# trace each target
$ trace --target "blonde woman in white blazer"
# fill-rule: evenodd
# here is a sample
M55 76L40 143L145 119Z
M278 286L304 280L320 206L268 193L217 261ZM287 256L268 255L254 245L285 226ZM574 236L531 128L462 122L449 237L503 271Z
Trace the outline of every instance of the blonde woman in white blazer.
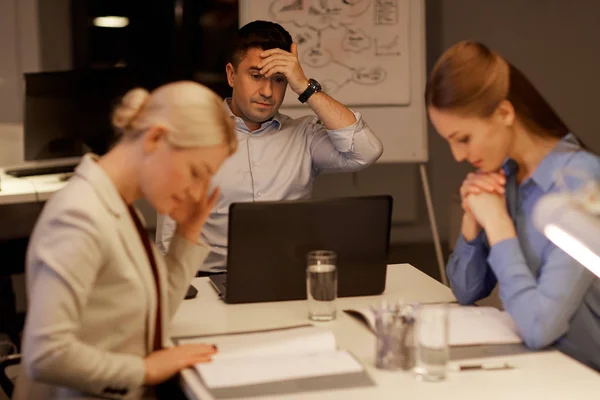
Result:
M209 251L206 245L197 241L204 222L218 195L218 189L208 195L210 178L236 147L232 123L222 107L222 100L210 90L194 82L178 82L161 87L150 93L143 89L135 89L126 94L113 115L113 125L124 134L122 140L103 157L85 156L67 185L48 201L34 229L27 252L26 273L29 304L23 340L23 373L19 375L13 399L154 398L153 386L165 381L182 369L199 362L209 361L216 349L209 344L166 348L170 322L200 264ZM178 223L177 236L164 258L155 250L133 207L133 202L144 197L160 213L172 216Z

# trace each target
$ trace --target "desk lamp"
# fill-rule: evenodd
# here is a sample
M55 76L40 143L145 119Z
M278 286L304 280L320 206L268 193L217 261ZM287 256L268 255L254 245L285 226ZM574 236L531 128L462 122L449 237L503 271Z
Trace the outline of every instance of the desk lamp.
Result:
M600 278L600 183L590 179L580 188L573 191L567 190L549 194L540 199L534 209L533 217L534 225L552 242Z

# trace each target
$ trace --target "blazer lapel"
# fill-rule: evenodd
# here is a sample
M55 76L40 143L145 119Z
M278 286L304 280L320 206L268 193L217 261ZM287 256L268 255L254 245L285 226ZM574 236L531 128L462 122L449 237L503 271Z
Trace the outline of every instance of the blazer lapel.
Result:
M157 249L152 240L151 241L151 249L156 262L160 293L159 296L161 315L161 336L163 343L160 344L163 346L169 345L164 342L169 338L169 328L171 317L170 315L169 292L168 271L162 254ZM142 214L135 208L134 209L143 226L146 228L146 223ZM156 305L154 302L153 317L151 318L155 318ZM151 277L154 284L154 277L152 275ZM153 333L154 331L154 324L153 326Z
M165 341L170 338L169 333L170 317L169 312L170 308L169 301L168 270L166 270L162 254L158 252L155 245L152 245L152 249L157 266L159 280L161 308L161 318L162 338L163 342L161 346L165 346Z
M156 300L154 279L150 263L139 234L125 203L111 180L101 167L96 162L97 156L90 154L86 154L74 173L89 182L109 212L114 216L119 236L122 243L127 252L130 263L137 272L144 290L148 305L147 332L147 347L149 353L153 350L156 315ZM128 268L125 264L122 268Z
M161 334L162 341L161 345L165 348L165 341L170 337L168 335L170 320L168 299L169 291L168 274L163 257L157 249L152 240L151 241L151 249L156 262L160 293L159 296L161 315ZM156 316L156 297L153 295L152 308L150 315L151 319L151 327L150 346L154 346L154 335L155 327L154 323ZM146 222L140 212L134 208L135 211L144 228L146 228ZM148 271L150 271L151 284L154 285L154 277L151 270L151 265L148 265ZM146 254L142 244L140 243L142 250L146 256Z
M156 300L154 279L148 257L142 243L140 236L130 215L126 214L121 217L118 224L119 235L122 243L128 254L131 263L137 271L142 282L148 303L147 334L147 347L149 352L153 351L154 336L155 332L156 311L157 307Z
M156 264L160 291L159 296L161 315L161 334L162 341L161 345L165 347L165 341L168 337L168 328L170 321L168 302L168 272L165 267L163 256L158 251L152 240L150 240L151 248ZM156 317L156 296L153 296L151 315L152 336L150 336L150 346L154 346L154 336L155 326L154 322ZM144 228L147 228L143 215L135 208L134 209ZM151 265L148 265L152 285L154 285L154 277L151 270ZM142 250L146 256L145 249L142 246Z

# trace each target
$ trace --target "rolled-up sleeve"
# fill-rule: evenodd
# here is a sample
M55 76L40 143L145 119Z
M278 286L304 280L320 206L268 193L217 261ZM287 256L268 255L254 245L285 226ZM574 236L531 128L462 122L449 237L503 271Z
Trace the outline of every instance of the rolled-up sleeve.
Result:
M313 123L312 139L310 145L310 151L316 172L352 171L359 170L374 163L383 154L383 145L375 134L367 125L359 112L353 112L356 118L356 122L348 127L334 130L328 130L322 125L315 121Z

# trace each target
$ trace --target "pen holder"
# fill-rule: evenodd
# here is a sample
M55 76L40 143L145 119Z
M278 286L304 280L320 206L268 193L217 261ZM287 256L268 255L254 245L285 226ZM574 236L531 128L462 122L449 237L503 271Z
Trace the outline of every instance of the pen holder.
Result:
M376 367L381 369L392 370L402 369L403 370L410 370L414 365L415 360L414 355L414 319L415 306L411 305L404 306L400 304L394 307L389 307L384 304L378 309L372 309L375 316L376 350Z

